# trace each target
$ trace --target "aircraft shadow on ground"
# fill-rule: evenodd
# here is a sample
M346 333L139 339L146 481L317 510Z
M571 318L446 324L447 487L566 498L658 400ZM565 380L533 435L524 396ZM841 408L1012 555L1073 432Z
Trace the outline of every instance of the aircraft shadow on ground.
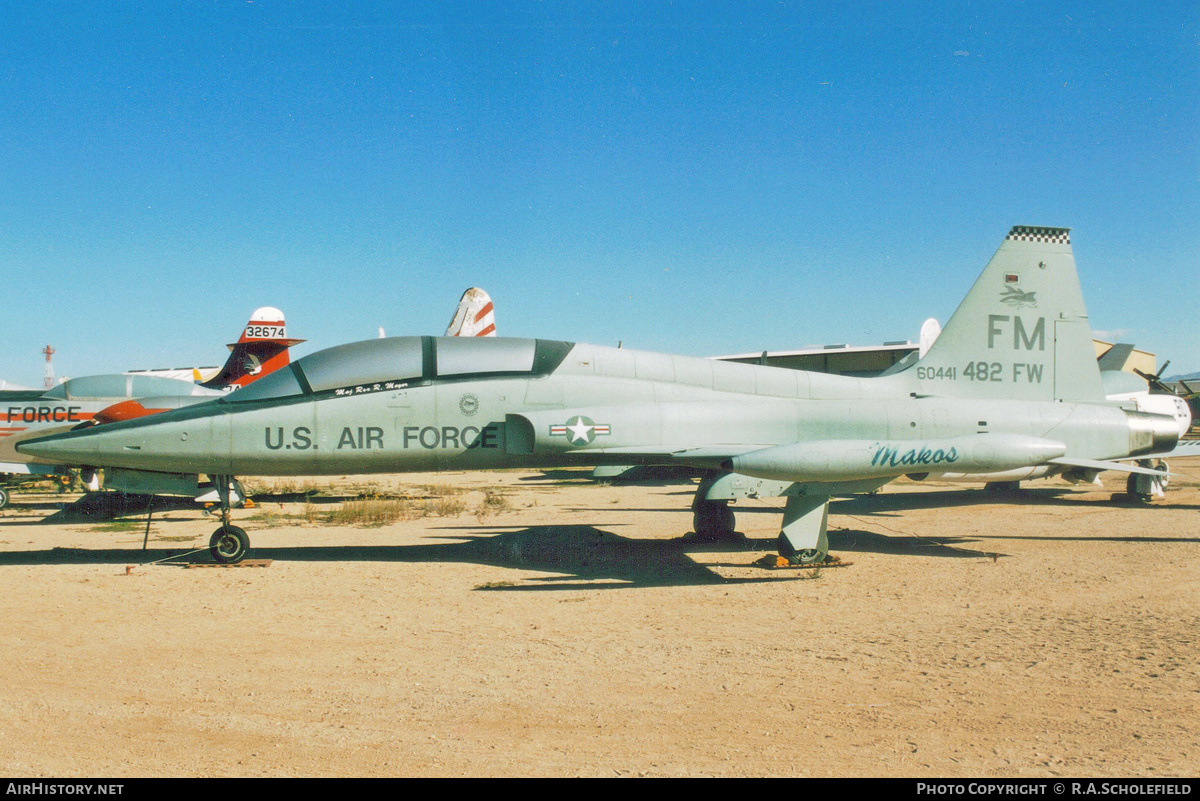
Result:
M792 579L796 576L765 575L755 578L727 578L688 557L689 548L680 540L640 540L627 538L589 526L541 526L497 533L495 528L478 527L494 533L450 535L455 541L429 544L385 546L300 546L252 548L249 558L288 561L402 562L409 563L466 563L563 574L567 577L537 577L532 585L500 584L476 588L494 590L606 589L636 586L679 586L752 583ZM152 546L145 551L135 547L114 549L54 548L49 550L0 552L0 565L147 564L187 553L189 547L165 548ZM181 557L175 564L212 561L206 551ZM764 549L774 547L772 542L753 542Z
M748 568L744 561L704 565L690 558L691 553L775 552L775 539L745 539L727 544L706 544L687 536L668 540L629 538L588 525L570 526L537 526L508 531L494 526L445 527L445 541L430 544L383 546L300 546L253 548L249 558L288 561L402 562L409 563L466 563L565 575L531 577L523 583L485 585L476 589L503 591L603 589L755 583L805 578L803 572L765 573L760 577L726 577L712 567ZM181 557L169 565L211 561L207 551L184 556L191 546L167 548L153 545L144 551L137 547L105 549L61 548L39 551L0 552L0 565L114 564L119 565L144 564ZM830 532L831 549L838 551L957 557L983 555L924 541L918 543L862 532Z
M876 532L850 529L835 530L831 528L828 534L830 549L832 553L871 553L888 555L951 558L998 558L1006 554L969 547L972 543L977 543L978 539L974 537L948 536L929 538L900 534L889 535Z
M26 512L53 510L51 514L31 520L3 520L0 526L14 526L80 524L108 522L121 518L131 519L145 516L149 510L155 514L186 509L202 511L202 506L190 498L163 496L139 496L116 493L90 493L72 502L26 501L12 503L9 508Z
M634 507L614 504L610 506L584 506L564 507L564 511L568 511L572 513L611 513L615 511L624 512L678 514L682 511L686 511L686 507L663 507L659 506L647 507ZM736 505L732 507L735 513L740 516L745 513L758 514L766 514L780 516L782 512L782 506L777 507Z
M308 545L252 549L250 558L300 562L343 561L347 562L466 563L564 575L527 578L523 582L481 586L476 589L504 591L600 589L752 583L805 578L805 574L765 572L761 577L730 578L712 568L748 568L745 561L702 564L689 557L694 553L776 552L775 537L711 544L686 536L665 540L624 536L590 525L516 527L489 525L446 525L437 529L445 541L414 545L315 546ZM980 548L992 535L930 537L839 528L834 523L828 535L833 554L875 553L903 557L970 558L999 558L1002 554ZM0 565L115 564L128 565L170 560L167 564L212 561L206 549L190 554L193 544L167 547L153 541L146 551L136 547L104 549L80 548L0 552ZM867 516L896 509L944 506L928 496L943 493L913 493L862 497L836 503L836 511ZM1200 542L1197 538L1121 536L1094 537L1046 536L1020 539L1100 541L1131 543ZM769 508L747 507L741 511L779 512ZM195 508L189 499L177 499L186 508ZM42 522L68 522L51 517ZM73 522L99 522L88 518ZM1096 501L1079 501L1086 506Z
M98 492L86 494L72 502L43 500L33 501L24 500L11 503L9 508L26 512L52 511L48 516L34 520L16 521L3 521L2 525L87 524L141 516L181 510L212 511L216 509L216 503L203 504L187 497L131 495L115 492ZM279 503L310 503L314 505L331 505L359 499L357 495L317 495L302 493L256 494L253 499L256 504Z
M48 511L53 512L60 511L72 505L72 502L65 500L52 500L52 496L48 496L35 500L24 498L20 500L12 500L6 508L13 510L19 510L29 512L44 512Z
M391 496L370 496L359 494L352 495L346 494L340 495L296 492L275 494L265 493L257 493L252 496L252 500L258 505L274 503L307 503L315 505L322 505L339 504L350 501L367 500L379 497L393 497Z

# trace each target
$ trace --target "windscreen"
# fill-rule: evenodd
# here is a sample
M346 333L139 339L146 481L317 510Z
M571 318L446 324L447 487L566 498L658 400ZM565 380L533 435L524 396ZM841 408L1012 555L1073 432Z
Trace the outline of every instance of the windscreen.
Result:
M293 371L294 365L289 365L281 368L270 374L228 394L224 400L236 403L268 399L283 398L303 394L303 389Z

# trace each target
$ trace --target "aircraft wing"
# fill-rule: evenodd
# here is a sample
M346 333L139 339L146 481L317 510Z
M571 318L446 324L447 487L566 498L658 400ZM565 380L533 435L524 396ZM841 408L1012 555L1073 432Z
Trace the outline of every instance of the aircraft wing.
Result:
M601 453L630 461L663 465L674 465L695 467L705 469L718 469L731 458L772 446L763 444L728 444L686 448L672 448L668 446L642 446L609 448L590 450L590 454Z
M1068 457L1062 457L1049 460L1051 464L1105 471L1114 471L1155 476L1170 475L1177 476L1177 473L1166 473L1162 471L1123 462L1103 460L1093 460Z

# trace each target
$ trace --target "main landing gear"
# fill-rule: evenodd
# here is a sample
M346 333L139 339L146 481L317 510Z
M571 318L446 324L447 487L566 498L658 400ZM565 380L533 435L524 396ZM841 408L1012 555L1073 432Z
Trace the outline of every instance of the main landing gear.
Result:
M781 533L778 538L778 553L792 565L819 565L826 561L829 549L827 534L829 496L795 494L787 496Z
M1163 497L1169 480L1167 463L1162 460L1155 462L1148 460L1138 460L1134 463L1141 467L1148 468L1161 472L1162 476L1153 476L1145 474L1130 473L1127 479L1126 487L1128 498L1143 503L1148 503L1156 497Z
M249 537L243 529L230 524L230 485L233 480L233 476L213 476L213 482L217 489L221 508L222 525L211 536L209 546L210 552L216 562L226 564L234 564L243 560L247 554L250 547Z
M792 565L819 565L826 561L829 549L827 535L829 496L804 494L795 484L780 483L776 486L739 487L731 474L716 473L703 478L698 487L692 504L694 532L697 540L703 542L743 542L745 537L735 531L734 514L728 503L734 498L757 497L786 494L787 498L780 535L777 542L779 555Z
M710 476L701 480L691 507L693 512L693 530L696 541L704 543L722 543L743 542L745 537L735 531L735 514L729 505L731 498L718 492L714 493L714 486L719 478Z
M692 504L693 516L693 529L697 540L704 542L724 542L740 538L735 529L735 515L728 501L715 501L703 500L698 495Z

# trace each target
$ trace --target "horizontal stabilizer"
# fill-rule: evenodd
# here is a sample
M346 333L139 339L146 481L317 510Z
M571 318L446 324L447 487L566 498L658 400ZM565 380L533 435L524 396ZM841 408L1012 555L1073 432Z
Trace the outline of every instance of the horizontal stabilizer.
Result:
M1098 366L1103 371L1118 371L1123 370L1134 348L1132 344L1124 343L1117 343L1111 347L1103 354L1098 359Z

